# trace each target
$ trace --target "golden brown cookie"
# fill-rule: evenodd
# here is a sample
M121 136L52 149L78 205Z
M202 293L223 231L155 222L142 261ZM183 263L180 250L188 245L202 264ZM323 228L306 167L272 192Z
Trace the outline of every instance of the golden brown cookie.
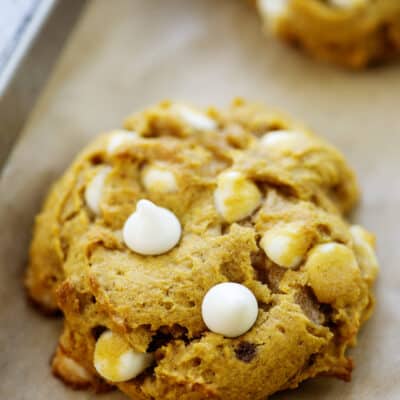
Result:
M277 391L297 387L302 380L319 375L330 375L349 380L353 364L346 354L347 347L355 344L360 325L370 316L374 301L371 290L378 269L372 235L359 226L350 226L343 217L355 204L358 194L354 176L339 152L309 131L280 114L261 105L237 100L226 110L211 108L204 112L182 104L165 102L127 118L123 129L102 135L84 149L64 175L53 187L36 221L25 285L31 299L49 312L61 310L65 318L64 330L52 364L54 373L76 388L90 387L99 392L116 387L135 399L201 399L260 400Z
M266 30L275 34L292 45L300 47L318 59L327 60L347 67L358 68L384 61L398 55L400 50L400 1L394 0L257 0L258 9L265 24Z

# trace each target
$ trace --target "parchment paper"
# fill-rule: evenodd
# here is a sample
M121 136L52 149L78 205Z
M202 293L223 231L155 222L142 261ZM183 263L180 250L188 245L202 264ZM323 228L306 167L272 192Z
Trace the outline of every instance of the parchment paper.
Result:
M309 125L341 148L356 171L363 189L363 201L353 217L377 234L382 269L377 287L378 302L375 314L362 331L358 347L352 352L356 365L351 384L327 378L304 383L298 390L277 395L272 399L367 400L400 400L400 238L399 229L400 179L400 64L355 74L315 62L263 35L257 15L245 1L219 0L95 0L89 4L69 42L3 173L0 187L0 399L78 400L98 398L86 392L73 392L50 375L49 362L61 328L61 320L46 319L27 306L21 284L34 217L50 184L70 162L77 151L97 133L120 125L122 118L129 113L165 98L186 100L198 105L214 104L224 106L235 96L239 95L281 108ZM123 395L114 393L99 398L124 399Z

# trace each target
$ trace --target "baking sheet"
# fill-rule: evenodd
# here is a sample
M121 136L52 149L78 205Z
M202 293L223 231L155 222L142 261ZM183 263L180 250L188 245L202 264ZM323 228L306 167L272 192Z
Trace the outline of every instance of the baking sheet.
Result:
M0 134L0 170L2 169L4 162L35 104L38 96L60 54L68 33L72 31L75 21L87 0L70 0L66 1L46 0L2 0L0 8ZM3 36L2 23L8 32L15 32L15 19L21 10L27 11L28 3L37 4L33 15L23 21L23 28L19 29L12 47L6 47L13 52L2 52L1 47L2 40L8 41L7 35ZM3 13L3 9L10 7L8 12ZM6 63L2 65L2 55Z
M272 40L264 39L256 13L243 0L149 0L94 0L87 7L3 172L0 183L0 399L30 399L78 400L98 398L86 392L73 392L51 377L49 364L61 327L61 321L44 318L27 306L21 285L33 219L50 184L70 162L76 152L98 132L118 126L127 114L165 98L184 100L200 105L215 104L223 107L235 96L239 95L275 106L306 122L316 131L340 147L358 174L363 191L363 200L353 218L377 233L382 268L377 287L378 302L376 312L361 334L358 347L352 352L356 365L351 384L327 378L304 383L298 390L277 395L272 399L369 400L400 399L400 256L399 234L400 174L399 150L400 146L400 64L356 74L314 62ZM116 400L125 396L116 393L98 397Z

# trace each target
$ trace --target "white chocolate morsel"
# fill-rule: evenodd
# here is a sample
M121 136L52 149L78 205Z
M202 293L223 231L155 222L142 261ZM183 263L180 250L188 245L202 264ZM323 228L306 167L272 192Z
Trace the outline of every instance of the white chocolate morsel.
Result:
M329 3L332 5L342 8L351 8L366 4L367 0L329 0Z
M357 259L363 274L363 277L371 283L374 281L378 272L378 261L375 253L374 244L374 239L373 235L363 228L357 225L352 225L350 230L353 240L356 257Z
M232 282L225 282L213 286L206 294L202 303L202 317L205 324L212 332L217 333L229 338L237 337L247 332L254 324L258 315L258 303L253 293L246 287L240 284Z
M311 243L312 237L306 233L303 225L295 223L289 223L276 226L264 233L260 242L260 246L265 252L268 258L281 267L290 268L294 268L298 266L304 258Z
M179 220L170 210L158 206L148 200L140 200L137 204L136 210L126 221L123 228L123 238L126 245L135 252L144 255L160 255L170 250L179 242L181 234L181 226Z
M127 381L136 377L152 364L154 360L154 355L147 353L142 353L134 351L124 339L120 335L108 330L102 333L95 345L94 358L94 364L95 368L100 375L107 380L113 382L122 382Z
M320 302L328 304L338 302L349 304L358 298L360 290L359 286L360 272L354 252L348 247L342 244L332 242L323 244L316 246L311 250L305 265L308 277L308 282Z
M295 151L303 148L309 144L309 137L302 132L297 131L281 130L277 130L264 134L260 139L260 144L262 149L266 152L274 156L280 156L286 153Z
M258 0L257 2L258 8L262 14L269 18L277 18L283 15L287 12L288 8L288 4L289 0Z
M107 177L111 170L111 166L103 166L99 171L93 178L89 183L86 188L84 195L86 204L90 208L92 212L99 216L100 212L100 207L104 186L105 181Z
M261 193L255 183L245 177L241 172L235 171L226 171L217 176L217 187L214 193L214 199L216 208L218 212L226 221L231 223L242 219L250 215L259 205L261 201Z
M141 175L142 183L146 190L151 191L165 193L177 192L178 187L174 173L168 170L167 168L160 165L149 164L142 169Z
M120 146L127 143L133 143L139 136L136 132L120 129L122 130L115 130L112 135L109 139L107 147L107 151L110 155L111 154L115 153Z
M86 369L74 360L64 354L58 354L57 357L58 369L61 369L66 372L69 376L73 376L77 380L89 382L92 378Z
M201 131L209 131L217 129L217 122L206 115L190 107L180 104L174 104L173 109L178 115L182 119L188 124L194 128Z

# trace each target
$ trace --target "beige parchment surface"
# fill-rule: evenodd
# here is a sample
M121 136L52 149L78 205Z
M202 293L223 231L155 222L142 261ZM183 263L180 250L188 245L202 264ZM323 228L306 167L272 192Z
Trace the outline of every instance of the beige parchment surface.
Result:
M377 288L378 303L375 315L361 333L358 347L352 352L356 365L351 384L325 378L303 384L300 389L275 396L273 400L373 400L400 400L400 64L356 74L314 62L270 39L264 38L257 15L244 0L93 0L85 11L4 170L0 183L0 399L21 400L89 400L97 397L89 393L71 391L50 375L49 363L61 326L61 321L44 318L26 305L21 282L25 264L33 219L50 184L72 160L75 153L97 133L118 126L127 114L165 98L184 100L200 105L215 104L222 107L238 95L281 108L307 124L341 148L358 174L363 191L363 200L353 216L355 220L365 225L377 234L380 260L382 268ZM99 399L122 400L125 396L116 393L100 396Z

